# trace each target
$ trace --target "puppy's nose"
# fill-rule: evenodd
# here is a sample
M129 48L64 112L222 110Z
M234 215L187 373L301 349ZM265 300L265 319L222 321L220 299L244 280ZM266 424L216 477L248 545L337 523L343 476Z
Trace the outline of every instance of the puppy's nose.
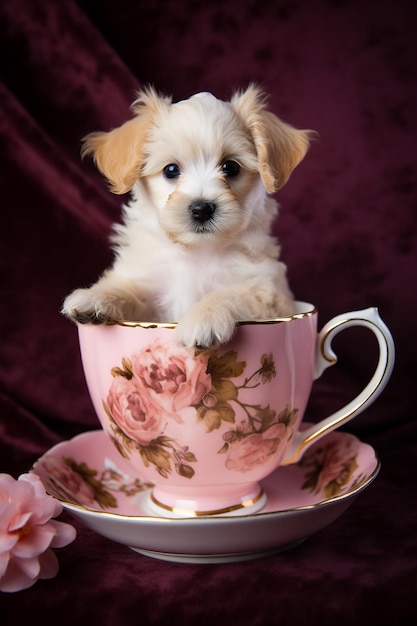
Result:
M216 205L212 202L200 200L191 203L190 208L191 214L194 220L202 223L208 221L213 215L216 209Z

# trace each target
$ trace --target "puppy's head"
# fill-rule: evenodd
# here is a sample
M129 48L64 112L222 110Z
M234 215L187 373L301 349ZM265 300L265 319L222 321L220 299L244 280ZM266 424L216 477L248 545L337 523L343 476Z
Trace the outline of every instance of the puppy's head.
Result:
M314 132L306 130L298 130L287 124L265 109L265 101L258 87L250 86L246 91L235 94L230 102L221 101L209 93L201 93L174 104L167 98L157 95L153 88L142 91L133 106L135 116L119 128L106 133L94 133L86 137L82 154L92 154L98 167L110 182L112 191L119 194L129 192L137 183L144 189L157 212L160 225L173 241L189 246L200 245L204 242L218 245L234 239L249 228L256 230L270 225L265 213L265 195L276 191L286 183L292 171L304 157Z

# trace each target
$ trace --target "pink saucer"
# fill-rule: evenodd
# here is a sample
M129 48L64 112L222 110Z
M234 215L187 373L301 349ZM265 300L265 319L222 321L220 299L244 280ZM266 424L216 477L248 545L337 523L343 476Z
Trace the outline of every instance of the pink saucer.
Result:
M99 430L84 433L53 447L35 463L33 470L40 477L49 493L58 499L71 514L100 535L125 545L142 554L169 561L211 563L252 559L276 552L300 542L334 521L351 505L354 500L377 476L380 465L373 448L349 434L335 431L326 436L308 450L299 463L279 468L261 483L267 499L266 506L257 513L229 516L217 516L168 519L157 514L151 506L151 486L142 481L128 461L122 458L104 432Z

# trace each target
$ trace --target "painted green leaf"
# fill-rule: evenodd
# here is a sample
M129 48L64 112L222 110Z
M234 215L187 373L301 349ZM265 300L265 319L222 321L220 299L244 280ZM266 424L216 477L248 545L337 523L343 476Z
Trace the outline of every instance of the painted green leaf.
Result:
M185 460L188 462L197 462L197 459L195 455L191 452L185 452L183 456L184 460Z
M221 424L221 418L219 412L216 410L210 409L205 412L204 417L204 421L206 426L207 432L211 432L214 430L219 428Z
M276 411L272 409L271 410L269 405L265 406L267 407L262 407L257 410L256 414L257 420L259 420L261 424L261 431L266 431L272 424L276 423Z
M218 402L222 402L234 400L238 399L238 390L234 383L229 380L225 379L220 379L222 380L215 381L212 388L211 393L216 397Z
M176 466L176 470L178 474L188 479L190 479L194 476L195 472L193 468L192 467L185 464L177 464Z
M226 402L222 403L218 403L216 406L216 410L220 416L221 421L227 421L225 422L234 423L235 421L235 411L231 405Z
M152 442L152 444L145 446L140 446L140 453L146 465L147 465L146 461L153 464L157 469L160 474L166 477L167 473L171 472L170 454L165 450L162 446L156 445Z
M133 367L131 361L123 356L122 361L122 368L116 366L111 369L111 373L113 377L118 376L124 376L127 380L131 380L133 376Z
M214 355L210 357L208 361L207 372L212 376L212 380L216 381L219 379L237 377L241 375L246 367L246 362L237 362L237 352L233 351L229 351L220 356Z

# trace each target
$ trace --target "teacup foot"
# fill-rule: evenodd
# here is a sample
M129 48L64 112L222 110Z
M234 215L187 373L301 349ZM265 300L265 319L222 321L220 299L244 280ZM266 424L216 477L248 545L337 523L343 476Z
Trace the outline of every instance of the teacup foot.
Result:
M249 497L242 498L234 503L226 502L222 505L219 499L216 500L217 506L209 506L214 503L210 500L206 501L200 498L197 500L187 500L178 498L169 504L160 500L159 501L157 489L152 490L148 497L148 507L151 513L166 518L193 518L197 517L218 516L225 517L250 515L263 509L267 501L267 497L264 491L258 486L257 492Z

